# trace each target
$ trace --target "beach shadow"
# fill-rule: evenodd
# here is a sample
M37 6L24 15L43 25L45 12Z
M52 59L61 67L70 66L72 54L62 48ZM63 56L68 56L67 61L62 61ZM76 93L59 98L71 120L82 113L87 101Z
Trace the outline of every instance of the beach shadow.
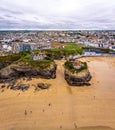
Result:
M72 95L73 94L72 90L70 86L66 86L68 93Z
M115 129L112 128L107 126L89 126L85 127L80 127L75 130L115 130Z

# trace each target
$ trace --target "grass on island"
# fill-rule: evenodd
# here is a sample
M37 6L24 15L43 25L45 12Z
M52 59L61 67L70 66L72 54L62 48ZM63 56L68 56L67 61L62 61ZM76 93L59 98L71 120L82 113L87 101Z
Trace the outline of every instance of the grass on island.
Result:
M13 55L1 56L0 57L0 69L1 69L15 62L16 61L18 61L22 56L19 54L11 54Z
M31 66L36 68L37 67L42 68L40 69L44 69L50 67L51 63L55 62L49 57L47 57L43 60L32 60L30 57L30 55L26 55L26 56L21 58L20 61L20 62L24 62L29 64Z
M14 54L16 53L10 55L4 56L0 56L0 69L1 69L13 63L17 63L18 64L20 62L24 62L29 64L27 65L31 65L33 67L38 67L42 69L44 69L50 66L51 64L52 62L53 64L53 59L47 56L44 60L37 60L35 61L30 58L30 52L28 51L23 51L18 53ZM39 51L37 51L39 50L35 51L36 55Z
M80 66L82 67L78 69L74 68L73 63L72 61L66 61L64 64L65 68L69 70L70 72L75 73L82 72L80 71L84 70L88 68L87 66L87 63L86 62L82 62L83 66Z
M4 62L9 63L19 60L21 57L21 55L17 54L11 54L13 55L1 56L0 57L0 62Z
M52 61L48 60L36 60L38 61L31 60L27 60L25 61L21 60L21 62L29 63L27 64L34 68L38 68L36 67L43 69L50 67L51 63L54 63Z

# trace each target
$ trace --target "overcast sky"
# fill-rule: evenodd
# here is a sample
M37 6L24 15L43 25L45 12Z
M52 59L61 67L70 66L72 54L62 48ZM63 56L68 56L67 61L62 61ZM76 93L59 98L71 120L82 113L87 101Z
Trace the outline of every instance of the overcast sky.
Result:
M0 29L97 29L114 29L115 31L115 0L0 0Z

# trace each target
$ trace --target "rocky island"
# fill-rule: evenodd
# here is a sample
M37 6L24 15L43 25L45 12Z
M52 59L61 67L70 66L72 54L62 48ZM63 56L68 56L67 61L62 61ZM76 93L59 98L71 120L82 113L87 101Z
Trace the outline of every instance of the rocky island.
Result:
M69 85L73 86L77 86L90 85L89 80L90 82L91 77L90 73L88 69L87 63L85 62L83 62L76 60L72 61L66 61L64 65L65 67L65 71L64 76L65 74L65 79Z
M1 84L3 82L15 80L22 77L39 77L48 79L52 78L56 78L56 67L57 67L54 61L50 59L47 59L47 56L44 56L45 54L44 55L40 53L34 55L34 57L30 57L32 56L28 53L26 52L22 52L18 54L14 54L9 56L2 57L0 66L1 70L0 68L0 80ZM36 58L38 59L34 60L32 59L36 57Z

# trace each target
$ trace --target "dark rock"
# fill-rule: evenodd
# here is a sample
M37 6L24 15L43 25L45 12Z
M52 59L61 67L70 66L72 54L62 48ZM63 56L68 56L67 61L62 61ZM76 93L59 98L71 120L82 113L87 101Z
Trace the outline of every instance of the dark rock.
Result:
M42 89L48 89L49 87L49 85L42 83L38 83L38 85L37 86Z
M0 62L0 69L4 68L5 67L11 63Z
M32 79L32 77L30 75L28 78L27 76L27 81L31 81Z
M5 88L7 86L3 85L2 84L1 88Z
M23 77L23 80L25 80L25 77Z
M10 81L9 84L9 86L14 86L16 82L14 81Z
M88 86L91 84L89 82L91 78L91 76L88 70L85 75L86 76L80 77L79 77L76 75L77 76L73 75L72 75L66 71L65 72L65 79L69 85L74 86L84 86L84 85Z
M20 83L15 86L11 86L10 89L15 90L19 90L23 91L28 90L29 86L29 85L24 84Z
M17 73L16 75L15 71L8 67L5 68L1 70L0 71L0 79L10 79L12 77L17 77Z
M52 79L55 79L56 77L56 73L53 73L52 75Z
M15 80L22 77L27 77L28 82L29 81L33 78L31 77L39 77L48 79L53 78L53 79L56 78L56 70L57 66L55 63L52 68L48 68L44 69L37 68L25 67L24 65L22 66L12 66L4 68L0 70L0 81L1 83L8 82L12 82L10 81Z

